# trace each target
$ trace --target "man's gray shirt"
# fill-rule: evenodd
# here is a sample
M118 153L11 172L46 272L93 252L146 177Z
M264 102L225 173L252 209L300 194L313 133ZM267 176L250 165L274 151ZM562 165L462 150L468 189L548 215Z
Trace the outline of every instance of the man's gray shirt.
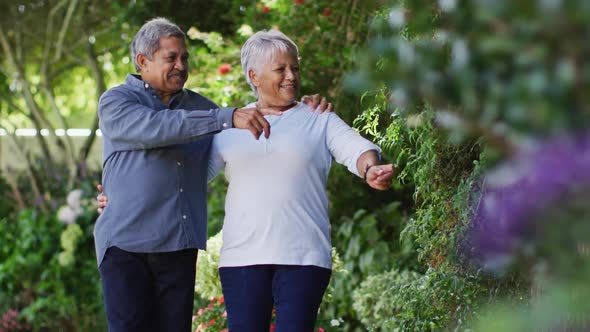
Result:
M128 75L124 84L108 90L100 98L98 112L103 139L103 170L102 183L109 202L96 223L94 233L98 264L102 262L106 250L113 246L132 252L166 252L192 248L205 249L207 234L206 218L207 166L212 134L232 126L232 116L234 108L219 108L210 100L192 91L185 89L172 97L168 105L164 105L150 86L135 75Z

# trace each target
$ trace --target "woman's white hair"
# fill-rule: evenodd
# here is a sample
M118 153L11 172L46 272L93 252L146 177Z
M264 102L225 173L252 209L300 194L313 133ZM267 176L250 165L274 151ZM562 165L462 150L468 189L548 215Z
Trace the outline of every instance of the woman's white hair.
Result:
M153 59L153 54L160 48L160 37L175 37L183 39L181 40L186 40L184 32L175 24L165 18L158 17L146 22L135 35L130 46L130 54L136 70L139 73L140 68L136 58L138 54L144 54L147 58L151 60Z
M261 64L270 62L275 54L287 52L299 61L299 53L298 48L294 42L281 32L277 30L269 30L267 31L258 31L246 41L241 50L241 63L247 81L253 90L256 96L258 96L257 88L252 83L248 74L249 70L251 69L258 73Z

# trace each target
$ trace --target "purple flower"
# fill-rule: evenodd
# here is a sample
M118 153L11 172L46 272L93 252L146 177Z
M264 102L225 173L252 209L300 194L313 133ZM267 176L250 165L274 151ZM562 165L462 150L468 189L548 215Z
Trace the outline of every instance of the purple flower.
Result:
M515 159L496 168L483 178L481 196L475 205L470 238L476 259L487 268L493 270L500 270L508 266L516 256L533 254L535 234L542 233L545 220L543 217L559 208L559 204L568 198L574 197L590 189L590 134L576 137L563 137L547 142Z

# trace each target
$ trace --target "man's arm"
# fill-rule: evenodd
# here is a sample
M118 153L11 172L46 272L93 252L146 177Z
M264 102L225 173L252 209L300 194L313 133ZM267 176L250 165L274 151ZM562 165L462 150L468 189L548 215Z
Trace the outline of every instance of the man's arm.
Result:
M232 124L233 109L212 109L204 111L198 111L178 109L174 110L165 109L157 111L140 103L134 96L122 91L113 89L106 92L101 98L99 102L98 112L100 120L100 128L104 136L108 138L117 150L133 150L154 148L189 142L201 137L218 132L225 128L231 128Z
M155 148L189 142L199 138L213 134L228 128L238 128L250 130L257 140L263 131L267 138L270 134L270 125L262 115L269 114L281 114L277 111L272 109L258 109L254 108L246 109L224 108L204 110L167 109L156 111L138 102L133 96L117 90L109 90L101 98L99 102L99 108L100 128L104 136L109 138L116 150L133 150Z

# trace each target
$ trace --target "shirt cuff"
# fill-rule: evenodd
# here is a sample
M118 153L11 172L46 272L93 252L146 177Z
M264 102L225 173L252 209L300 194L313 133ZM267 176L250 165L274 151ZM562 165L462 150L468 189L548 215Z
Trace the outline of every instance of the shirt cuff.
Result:
M220 125L221 130L230 129L228 128L233 128L233 122L232 120L234 111L238 108L232 107L234 108L221 108L219 109L217 119Z

